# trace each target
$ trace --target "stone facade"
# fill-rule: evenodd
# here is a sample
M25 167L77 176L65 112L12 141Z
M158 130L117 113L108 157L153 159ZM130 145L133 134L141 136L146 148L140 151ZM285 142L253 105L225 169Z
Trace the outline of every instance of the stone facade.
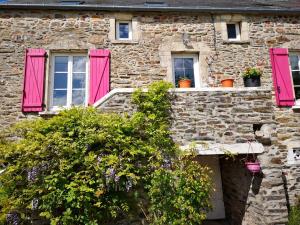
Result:
M0 124L1 130L21 119L38 114L21 114L21 106L25 48L45 48L49 53L70 51L87 53L91 48L106 48L111 50L111 89L122 88L143 87L157 80L172 80L171 54L176 53L196 53L199 57L199 71L202 81L202 87L208 87L208 91L183 92L177 93L173 105L174 118L173 128L175 141L181 144L197 141L207 141L225 143L243 142L257 137L252 126L258 127L266 123L270 128L270 139L265 144L265 153L259 156L263 167L263 177L251 177L244 171L239 163L220 160L221 164L227 217L235 224L284 224L287 220L288 205L293 205L300 194L299 166L287 164L288 150L294 147L300 147L300 114L292 109L276 107L272 87L269 47L284 47L296 51L300 51L300 17L283 15L218 15L187 13L132 12L124 17L133 19L136 34L133 41L117 41L112 38L112 25L115 19L124 18L121 13L87 11L83 12L76 11L34 10L2 10L0 16ZM241 73L246 67L259 66L264 72L261 89L251 90L242 88L227 92L211 88L219 86L221 77L226 76L235 78L235 87L242 87ZM224 36L224 21L242 21L242 27L248 28L244 30L242 42L228 42ZM114 97L99 107L108 111L126 111L130 108L130 93L125 93ZM183 34L188 37L188 44L183 43ZM239 180L237 176L245 178Z

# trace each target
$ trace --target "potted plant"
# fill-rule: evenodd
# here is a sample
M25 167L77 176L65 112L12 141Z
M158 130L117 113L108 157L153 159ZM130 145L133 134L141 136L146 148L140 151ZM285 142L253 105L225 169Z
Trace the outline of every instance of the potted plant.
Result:
M260 69L256 68L247 68L243 74L242 75L244 82L244 86L247 87L257 87L261 86L260 78L262 74L262 71Z
M187 78L189 77L182 76L184 77L180 77L179 80L178 85L179 83L179 88L190 88L191 86L191 79Z
M249 146L248 151L246 158L242 159L245 163L246 168L253 174L259 173L261 170L261 166L259 161L255 155L253 151L253 149L250 141L248 141ZM249 151L252 151L252 155L249 155Z
M221 80L222 87L233 87L234 79L233 78L225 77Z

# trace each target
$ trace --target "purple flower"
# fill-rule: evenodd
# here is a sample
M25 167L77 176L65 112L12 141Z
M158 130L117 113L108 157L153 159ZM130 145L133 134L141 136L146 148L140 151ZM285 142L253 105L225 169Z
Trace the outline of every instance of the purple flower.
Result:
M20 219L18 213L14 212L10 212L12 213L8 213L6 217L7 223L7 224L12 225L19 225L20 223Z
M128 179L125 184L125 185L127 192L129 192L133 185L132 186L132 182L131 179Z

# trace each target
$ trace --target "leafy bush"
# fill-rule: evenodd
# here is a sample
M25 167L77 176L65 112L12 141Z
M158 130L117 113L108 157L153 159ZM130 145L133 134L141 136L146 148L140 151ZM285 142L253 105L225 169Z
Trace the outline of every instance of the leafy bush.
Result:
M295 206L291 207L291 210L289 214L289 220L288 225L299 225L300 223L300 197L298 201L298 202Z
M164 82L157 82L150 86L148 92L137 90L133 96L133 101L137 106L137 111L132 116L112 114L98 113L94 108L74 108L63 111L58 115L48 119L27 120L18 124L0 141L0 165L4 165L5 169L0 176L0 217L3 224L9 213L18 213L24 223L30 223L36 213L50 221L52 225L59 224L83 224L87 225L106 224L115 224L117 220L135 218L142 214L151 224L200 224L210 206L209 200L211 185L208 169L200 166L189 156L180 156L180 152L170 137L170 95L167 90L172 86ZM163 196L157 190L162 190L169 195Z

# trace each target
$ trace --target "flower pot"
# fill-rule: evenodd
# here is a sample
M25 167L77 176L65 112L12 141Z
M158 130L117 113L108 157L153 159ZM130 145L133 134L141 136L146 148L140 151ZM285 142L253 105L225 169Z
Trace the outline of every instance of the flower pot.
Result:
M244 82L244 86L247 87L257 87L261 86L260 77L261 76L254 76L256 77L244 78L243 77Z
M245 162L246 168L252 173L259 173L261 169L260 164L260 162Z
M179 88L190 88L191 86L191 80L186 79L184 80L179 80Z
M225 79L221 80L222 87L233 87L233 85L234 79L230 79L232 78L228 79Z

